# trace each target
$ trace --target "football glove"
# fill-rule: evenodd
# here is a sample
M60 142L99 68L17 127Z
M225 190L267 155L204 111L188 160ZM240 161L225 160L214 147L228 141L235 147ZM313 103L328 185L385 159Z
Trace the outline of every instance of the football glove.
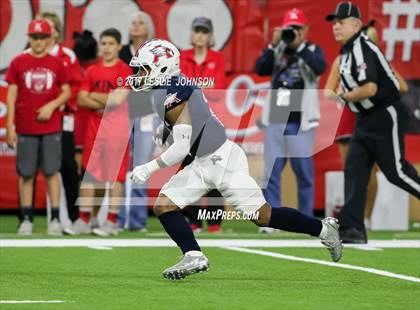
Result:
M152 173L160 168L156 160L153 160L143 165L140 165L135 167L130 175L130 179L135 183L139 184L143 184L147 182L147 181L150 177Z

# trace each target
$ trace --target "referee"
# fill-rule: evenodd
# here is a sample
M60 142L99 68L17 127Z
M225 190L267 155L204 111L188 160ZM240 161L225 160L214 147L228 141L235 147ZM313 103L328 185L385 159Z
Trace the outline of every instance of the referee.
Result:
M420 199L420 179L414 167L405 160L404 149L404 127L407 115L403 110L403 105L400 99L399 84L395 75L379 48L369 40L361 31L362 24L359 8L350 2L342 2L337 5L335 13L328 15L325 20L332 22L334 37L341 45L339 68L340 74L340 82L344 92L337 95L339 101L348 104L350 110L357 114L356 127L350 144L347 158L345 164L345 203L339 217L340 225L340 237L344 243L367 243L367 238L364 227L364 212L367 190L367 186L371 172L372 165L376 162L388 180L392 183L407 191Z

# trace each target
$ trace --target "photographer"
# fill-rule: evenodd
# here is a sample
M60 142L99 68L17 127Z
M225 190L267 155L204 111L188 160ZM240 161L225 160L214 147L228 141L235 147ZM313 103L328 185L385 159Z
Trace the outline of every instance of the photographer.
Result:
M314 186L314 172L312 154L314 139L314 129L318 126L320 117L318 96L314 96L313 89L318 89L318 77L327 69L324 54L320 47L306 40L308 29L308 19L301 10L295 8L286 12L282 26L274 29L272 41L262 54L257 61L255 69L258 75L272 75L270 100L263 111L263 115L260 125L265 128L264 152L265 170L265 187L264 194L267 201L273 207L281 207L280 175L289 157L293 170L297 178L298 190L298 210L307 215L313 216Z

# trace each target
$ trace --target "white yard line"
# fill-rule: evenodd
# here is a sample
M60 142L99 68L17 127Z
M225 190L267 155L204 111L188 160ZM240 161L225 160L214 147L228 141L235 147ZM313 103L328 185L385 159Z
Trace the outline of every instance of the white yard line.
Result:
M59 303L66 303L66 301L56 300L44 300L46 301L38 300L0 300L0 304L40 304Z
M168 239L116 239L97 238L93 239L0 239L0 248L5 247L96 247L94 248L103 247L169 247L176 246L172 240ZM323 247L318 240L295 240L251 239L198 239L200 246L205 247L290 247L319 248ZM420 248L420 240L370 240L368 245L352 244L345 245L346 248L368 249L377 248Z
M88 246L88 248L89 248L97 250L110 250L114 249L112 247L97 245L93 246Z
M382 251L383 249L378 247L374 247L369 245L353 245L352 248L365 251Z
M331 262L315 259L305 258L288 255L267 251L253 249L234 247L224 247L224 249L241 252L254 254L295 261L302 262L311 263L333 267L347 269L356 270L374 274L382 276L404 280L413 282L420 283L420 278L389 272L388 271L371 268L363 267L347 264L337 263Z

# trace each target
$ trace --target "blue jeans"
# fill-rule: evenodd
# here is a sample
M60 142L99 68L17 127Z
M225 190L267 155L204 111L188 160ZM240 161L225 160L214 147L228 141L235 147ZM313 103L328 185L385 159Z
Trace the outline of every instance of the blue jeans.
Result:
M141 130L140 125L140 119L135 117L133 124L134 127L132 131L131 140L133 163L133 167L147 163L153 154L155 147L155 145L152 139L155 131L159 124L159 118L155 117L153 121L153 131L148 130L146 131ZM128 215L128 228L131 230L137 230L145 227L148 215L147 203L148 199L147 187L147 183L141 185L132 183L131 192L131 202ZM119 223L120 227L124 227L126 220L126 210L124 207L120 209L119 218Z
M286 125L285 123L272 123L265 129L264 148L264 155L265 171L263 189L264 196L268 203L273 207L281 207L281 175L288 158L290 158L292 168L297 178L298 190L298 210L306 215L313 216L314 198L314 171L312 155L314 140L314 130L304 131L298 133L299 127L299 123L290 123Z

